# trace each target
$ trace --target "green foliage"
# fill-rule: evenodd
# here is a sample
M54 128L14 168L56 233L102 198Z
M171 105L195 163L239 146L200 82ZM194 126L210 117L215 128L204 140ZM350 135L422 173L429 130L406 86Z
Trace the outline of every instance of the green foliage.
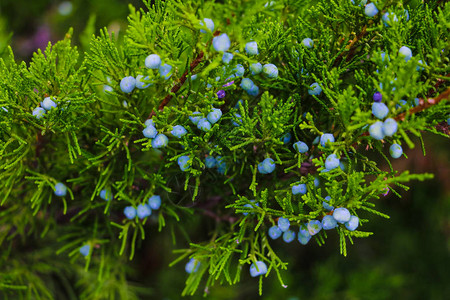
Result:
M356 238L366 238L373 234L363 228L368 221L390 217L375 204L387 189L400 196L396 188L407 190L406 182L433 178L432 173L416 174L395 170L388 155L389 144L397 143L413 149L417 136L421 141L423 130L449 137L440 128L449 115L448 93L450 4L418 5L378 1L379 10L397 13L400 21L388 27L382 23L380 14L370 20L361 6L331 1L268 1L225 1L221 2L172 1L144 1L147 10L130 7L129 28L123 37L105 28L91 38L89 49L81 55L71 44L72 30L67 33L65 39L34 54L30 64L17 63L10 47L0 62L0 108L0 147L0 244L4 250L0 257L0 295L13 298L138 299L143 290L127 281L133 271L130 265L141 245L157 229L171 237L175 245L188 244L189 248L175 251L179 256L171 265L193 258L201 262L199 269L188 276L182 295L193 295L200 289L207 291L215 285L238 284L252 263L263 260L269 268L265 277L275 276L284 288L283 272L289 266L268 237L267 231L281 217L288 218L295 231L311 220L320 220L329 213L321 204L328 194L332 206L346 208L360 219L360 230L351 231L341 224L336 230L318 232L311 240L322 247L332 235L339 240L340 253L346 257L349 244L357 244ZM379 142L367 135L367 126L377 121L371 114L372 95L378 89L399 127L396 134ZM127 206L137 207L147 202L151 195L161 195L163 203L159 211L144 219L126 219L122 210ZM206 241L191 240L185 223L188 218L203 218L202 212L216 221ZM223 116L207 133L200 130L188 119L197 111L205 118L212 107L221 108ZM151 140L143 137L144 122L151 117L158 131L170 137L168 147L154 150ZM222 54L211 47L211 39L220 33L229 34L234 59L227 65L222 63ZM144 60L151 53L158 53L164 63L173 66L170 79L161 78L157 70L145 68ZM234 75L238 62L261 90L255 98L239 88L240 78ZM142 75L151 86L128 94L121 92L120 82L123 77ZM254 62L273 63L278 67L279 77L271 80L262 74L251 76L248 69ZM56 98L57 106L38 119L31 113L48 95ZM282 140L286 133L292 134L293 142L303 141L310 147L307 154L298 153ZM266 158L272 158L276 166L272 174L260 174L257 165ZM325 158L335 153L345 165L341 168L325 170ZM324 133L332 133L337 141L324 147L312 141ZM215 32L200 33L200 20L206 17L214 20ZM224 167L223 172L205 167L206 156L215 156ZM244 49L250 39L258 42L259 56L247 56ZM415 54L409 62L398 56L398 48L407 45ZM188 133L180 139L169 134L174 125L183 125ZM66 197L54 196L55 185L61 181L69 188ZM305 195L292 195L292 185L306 183L308 191ZM180 156L189 156L189 168L183 173L176 162ZM83 49L96 21L93 16L82 38ZM308 87L316 81L324 91L319 95L309 95ZM314 39L314 49L305 48L300 42L307 37ZM98 196L103 189L114 195L113 200L105 201ZM86 258L78 250L86 244L91 246ZM35 244L52 245L31 251ZM218 90L225 90L225 98L217 98ZM413 107L415 97L422 99L421 105ZM405 7L409 9L410 21L403 16ZM384 169L378 162L383 159L389 167ZM265 279L259 277L259 294ZM401 99L407 100L407 107L399 106ZM387 53L383 61L381 51Z

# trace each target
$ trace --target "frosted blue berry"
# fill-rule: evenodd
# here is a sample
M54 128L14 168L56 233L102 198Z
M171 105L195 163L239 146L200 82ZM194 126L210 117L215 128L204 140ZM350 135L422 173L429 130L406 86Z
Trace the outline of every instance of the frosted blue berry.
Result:
M235 71L235 76L240 77L244 75L245 71L245 69L243 65L239 64L237 64L235 68L232 70Z
M185 156L187 155L178 157L177 162L181 170L181 171L185 171L189 169L190 167L189 163L188 165L189 157L190 156Z
M157 134L157 129L153 126L148 126L142 131L144 136L148 138L155 138Z
M292 194L295 195L299 194L303 195L307 193L307 188L306 184L300 184L292 186Z
M417 71L421 71L424 70L424 67L420 66L424 64L422 60L418 60L418 64L420 65L417 65L416 69Z
M153 120L151 119L147 119L144 124L145 127L151 126L155 126L155 124Z
M404 9L404 12L406 20L407 22L409 19L409 14L408 10Z
M308 48L312 48L314 44L313 40L310 38L306 38L304 39L303 39L301 43L306 47Z
M123 211L126 218L132 220L130 219L134 219L136 217L137 213L136 209L132 206L128 206L124 208L124 211Z
M240 114L236 113L234 115L237 119L237 121L234 121L233 119L232 123L234 126L239 127L242 123L242 118Z
M149 203L149 205L152 210L156 210L160 208L161 204L161 197L158 195L154 195L150 197L148 201Z
M345 223L345 227L350 231L353 231L358 227L359 223L359 218L357 216L353 216L352 214L349 221Z
M85 257L89 255L90 249L90 245L86 244L84 245L81 247L80 247L79 251L81 255L85 256Z
M67 192L67 188L63 183L59 182L54 186L55 188L54 194L61 197L65 196Z
M381 102L382 100L382 94L379 92L375 92L373 96L374 103L375 102Z
M292 136L291 133L290 134L289 132L285 134L280 138L281 142L282 140L284 144L286 144L290 142Z
M404 58L406 62L410 60L412 57L412 53L411 49L405 46L402 46L399 50L399 56L404 57Z
M384 52L382 52L380 53L381 59L384 63L386 57L387 55L387 59L390 61L390 59L389 55L388 55ZM378 74L378 69L377 72Z
M221 110L217 108L213 108L211 112L207 114L207 119L211 124L215 124L220 119L222 115L222 111Z
M383 130L383 123L384 122L378 121L373 124L369 126L369 133L371 137L377 140L382 140L385 136Z
M309 241L311 239L311 235L307 235L307 236L300 234L300 231L298 235L298 240L302 245L306 245Z
M270 238L275 239L279 238L282 234L282 232L279 228L278 226L271 226L273 227L269 228L268 234Z
M240 87L246 91L250 90L254 85L253 81L251 79L247 78L243 78L241 82Z
M252 75L255 75L261 73L263 68L261 63L257 62L259 63L254 63L250 65L249 69L250 69Z
M365 6L365 14L369 17L374 17L378 12L378 10L374 3L370 3Z
M150 206L147 204L139 204L137 208L137 215L139 219L143 219L151 215L152 212Z
M197 125L200 119L202 119L202 114L200 112L196 111L197 112L193 112L193 116L190 116L189 118L193 124Z
M187 264L185 266L185 271L189 274L190 274L197 271L198 270L200 266L200 262L197 260L193 258L191 258Z
M327 215L323 217L322 222L322 227L324 230L328 230L333 229L337 226L337 222L334 218L334 217L330 215Z
M385 26L388 27L394 23L398 22L398 18L397 17L394 13L387 12L382 16L382 20Z
M257 202L254 200L249 200L254 204L252 205L253 204L248 204L242 205L244 206L242 207L253 208L253 205L255 205L255 206L259 207L259 203L255 203ZM246 216L249 214L246 212L244 212L243 215Z
M408 105L407 101L403 99L401 99L397 105L396 103L396 109L402 109L407 107Z
M349 221L351 217L350 213L347 208L339 207L341 208L336 208L333 213L333 216L336 221L343 224Z
M319 179L316 177L315 179L314 177L314 182L313 182L315 187L318 187L320 183Z
M390 152L391 157L396 159L400 157L403 153L402 147L398 144L392 144L389 149L389 154Z
M317 82L315 82L311 84L308 90L308 93L311 95L320 95L322 91L322 89Z
M299 235L308 236L310 236L310 234L307 227L307 223L306 223L302 225L301 225L299 229Z
M145 60L145 66L150 69L157 69L160 67L161 63L161 58L156 54L152 54L148 56L147 56Z
M275 165L274 160L270 158L265 158L261 163L261 171L262 169L265 173L262 174L267 174L272 173L275 169Z
M391 136L395 134L397 130L398 126L396 121L395 120L391 118L388 118L384 121L383 126L383 132L385 136Z
M213 48L217 51L227 51L230 47L231 43L229 38L227 34L225 33L218 36L214 37L212 42Z
M295 232L291 230L288 230L283 233L283 237L282 237L284 241L284 242L289 243L291 243L295 238L296 234Z
M172 135L178 138L180 138L185 135L187 134L187 130L181 125L177 125L173 127L171 133Z
M136 87L139 89L145 89L150 86L153 84L147 81L149 81L149 76L144 77L143 75L138 75L136 78Z
M289 229L290 225L290 223L288 219L283 217L280 217L278 220L277 224L279 229L283 232L287 231Z
M272 64L268 63L270 64L266 64L263 66L263 70L262 70L265 75L270 78L277 78L278 76L278 68L273 64Z
M259 54L257 43L258 42L253 41L252 42L248 42L245 47L245 50L248 55L255 55Z
M53 98L50 97L46 97L46 99L45 97L42 103L42 107L46 110L48 111L52 109L50 108L56 108L57 106L57 104L52 100L56 98L51 99Z
M330 195L329 197L328 195L326 198L325 196L325 201L323 201L322 205L324 209L328 210L330 211L334 209L334 207L329 204L329 203L331 199Z
M191 81L192 81L196 80L198 75L196 74L195 74L191 76Z
M200 119L197 125L197 128L201 130L206 132L210 130L211 129L211 125L207 119L205 118L201 118L203 119Z
M203 21L200 21L200 25L203 26L205 25L212 33L214 30L214 24L213 20L208 18L204 18ZM207 32L203 29L200 29L201 34L202 33L206 33Z
M374 102L372 105L372 113L375 117L379 119L383 119L388 115L389 111L388 106L387 108L386 104L379 102Z
M106 200L104 201L109 201L113 199L113 193L109 190L104 189L102 190L101 190L99 195L101 199Z
M255 263L251 264L250 269L250 273L251 277L255 277L263 275L267 273L267 268L266 264L262 261L258 261Z
M122 92L127 93L131 93L134 89L136 85L136 81L134 77L130 76L127 76L122 79L120 83L120 88Z
M222 59L223 63L228 64L229 64L232 59L233 59L234 55L232 53L224 52L223 57L222 55Z
M294 142L293 147L297 152L302 153L306 153L309 149L309 148L306 143L302 142L303 141L299 141L295 143Z
M168 139L166 135L162 134L158 134L151 142L152 147L156 149L166 147L168 144Z
M336 155L337 154L331 154L326 158L325 163L325 168L329 170L331 170L338 167L340 162Z
M256 97L259 93L259 87L257 85L253 85L251 89L247 90L248 95Z
M159 67L160 78L161 77L165 79L165 80L169 79L172 75L172 66L168 64L161 64Z
M312 220L308 222L307 227L308 231L310 234L312 236L318 233L322 228L322 223L318 220Z
M207 156L205 159L205 164L206 168L214 168L217 164L217 163L216 159L212 156Z

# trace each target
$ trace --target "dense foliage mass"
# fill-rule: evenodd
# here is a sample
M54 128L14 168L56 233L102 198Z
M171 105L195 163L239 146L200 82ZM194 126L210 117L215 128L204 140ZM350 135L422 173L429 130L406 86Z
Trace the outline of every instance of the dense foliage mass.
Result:
M57 298L51 277L76 279L82 299L136 298L139 292L128 285L126 276L134 271L126 265L150 231L172 236L175 244L190 240L185 227L186 218L213 218L216 226L206 241L192 241L187 249L176 250L179 256L172 264L182 263L188 275L183 295L189 295L218 283L236 284L244 276L259 277L259 289L262 294L263 277L276 276L284 287L283 272L288 267L271 241L280 238L306 248L312 243L325 244L330 235L338 235L340 253L346 256L348 243L372 235L363 228L372 218L361 218L361 212L369 212L376 218L389 216L376 208L375 201L384 195L408 188L403 183L431 178L431 174L400 173L393 168L391 160L407 159L403 149L415 147L412 136L422 139L422 132L427 131L448 138L449 107L448 98L450 5L442 3L405 5L391 1L360 2L348 1L228 1L221 3L194 1L143 1L148 9L137 11L131 7L128 30L120 44L114 34L105 30L92 37L89 50L82 55L71 45L72 31L68 32L65 39L34 54L30 65L16 62L11 50L0 62L0 244L4 250L0 258L0 292L6 297ZM383 171L376 162L384 159L390 168ZM52 246L29 251L35 244L47 244ZM64 282L63 287L67 288L74 282Z

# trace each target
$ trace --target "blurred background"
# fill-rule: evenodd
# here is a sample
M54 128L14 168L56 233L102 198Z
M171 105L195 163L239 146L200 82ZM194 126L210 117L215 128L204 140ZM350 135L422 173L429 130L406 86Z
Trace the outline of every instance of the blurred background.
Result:
M405 150L408 158L393 162L396 170L409 170L414 173L430 172L435 174L435 178L425 182L411 182L409 192L397 187L402 199L391 193L376 203L379 210L391 216L389 220L370 215L371 222L364 225L364 230L375 232L370 238L355 240L355 245L349 245L347 258L339 255L339 242L336 235L330 234L325 246L320 247L312 243L305 247L296 242L288 245L280 240L271 242L282 260L289 262L289 270L283 273L287 288L281 287L274 273L264 281L262 299L292 300L311 299L450 299L450 239L449 213L450 209L450 139L424 134L427 155L423 156L422 149ZM70 27L74 28L74 42L83 51L87 49L91 35L106 27L111 31L121 34L126 28L129 3L138 8L145 7L140 0L81 0L67 1L45 0L0 0L0 56L5 54L5 47L10 43L18 60L29 61L34 51L45 48L49 40L53 42L63 38ZM143 291L142 299L179 299L187 277L184 271L184 261L169 269L168 265L176 256L170 252L175 249L171 237L167 232L159 233L155 229L140 249L135 259L130 263L135 272L129 279L130 283ZM219 285L208 291L209 299L257 299L258 280L253 278L244 270L241 283L233 287ZM200 220L186 220L186 227L194 243L208 239L208 232L214 228L214 221L205 217ZM180 239L177 248L186 248L188 244ZM188 299L203 298L199 295Z

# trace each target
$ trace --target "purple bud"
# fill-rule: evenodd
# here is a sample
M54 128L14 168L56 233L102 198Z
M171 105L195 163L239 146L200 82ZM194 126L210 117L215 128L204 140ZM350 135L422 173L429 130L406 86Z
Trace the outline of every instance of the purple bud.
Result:
M219 99L224 98L226 94L224 90L220 90L216 93L217 95L217 96Z
M379 92L375 92L373 96L374 103L375 102L381 102L382 100L382 94Z

